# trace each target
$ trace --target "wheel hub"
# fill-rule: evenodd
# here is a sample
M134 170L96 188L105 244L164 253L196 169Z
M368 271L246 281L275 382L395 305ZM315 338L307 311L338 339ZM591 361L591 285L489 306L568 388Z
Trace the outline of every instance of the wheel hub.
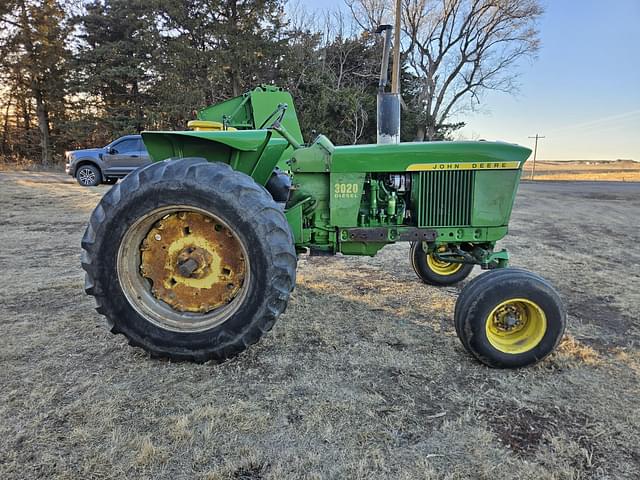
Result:
M88 169L81 169L79 172L79 178L82 184L86 185L90 184L94 182L96 178L94 172Z
M447 262L440 259L435 256L434 253L431 253L426 255L427 264L431 270L438 274L443 276L452 275L460 270L463 266L461 263ZM443 253L447 251L447 247L443 245L438 248L437 251L439 253Z
M486 321L486 332L488 341L497 349L505 353L514 354L522 353L530 350L537 346L544 336L547 329L547 322L545 314L541 307L531 300L522 298L507 299L492 310Z
M167 215L154 224L140 245L141 257L140 271L143 277L150 281L152 295L180 312L206 313L231 302L242 288L245 275L245 261L239 241L231 231L213 218L197 212L177 212Z
M180 275L185 278L203 278L211 273L211 264L213 260L213 255L208 251L200 247L188 246L179 253L177 257L176 264L177 269Z
M520 328L526 326L526 313L521 305L517 304L511 304L503 307L494 314L493 320L495 325L498 330L506 332L511 332L516 331Z

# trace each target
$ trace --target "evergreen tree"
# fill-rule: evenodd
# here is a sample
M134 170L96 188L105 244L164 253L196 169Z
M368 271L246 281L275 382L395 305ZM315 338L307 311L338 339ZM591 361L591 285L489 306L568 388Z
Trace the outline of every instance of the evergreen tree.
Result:
M159 40L154 11L149 2L140 0L94 0L86 5L86 13L78 19L80 28L80 44L76 62L75 91L90 108L84 110L87 115L93 113L97 120L97 125L106 135L105 141L123 134L139 132L145 128L147 113L153 101L147 93L154 81L155 55Z
M162 52L158 59L158 76L154 91L158 107L154 114L154 126L183 128L186 121L193 117L193 111L210 104L236 96L262 83L278 83L280 79L282 58L286 53L284 14L284 2L280 0L177 0L172 2L158 1L158 22L162 36L161 48Z
M27 155L34 153L36 140L39 145L41 163L46 165L52 162L54 149L54 140L52 136L52 119L62 120L65 114L64 99L66 89L65 80L65 68L68 55L65 43L70 31L65 20L65 13L57 0L10 0L4 4L0 13L0 24L4 27L3 34L0 38L0 63L3 73L3 80L8 87L4 126L2 147L5 154L9 127L9 116L12 104L16 116L15 127L22 130L20 137L24 143L17 153ZM33 135L32 129L34 121L37 126L37 135Z

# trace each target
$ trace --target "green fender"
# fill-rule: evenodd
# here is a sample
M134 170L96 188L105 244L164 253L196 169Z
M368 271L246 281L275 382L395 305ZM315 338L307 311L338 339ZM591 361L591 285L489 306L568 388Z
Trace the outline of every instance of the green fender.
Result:
M252 176L257 183L265 185L269 179L272 172L288 146L288 142L282 138L273 136L271 130L246 130L242 131L176 131L142 132L142 139L153 162L173 158L201 157L211 162L220 162L229 164L232 168Z

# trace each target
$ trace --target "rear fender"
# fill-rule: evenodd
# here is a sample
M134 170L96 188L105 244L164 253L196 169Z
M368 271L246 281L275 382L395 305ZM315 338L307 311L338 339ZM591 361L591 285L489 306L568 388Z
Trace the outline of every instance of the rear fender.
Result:
M271 130L248 130L244 131L175 131L167 132L142 132L142 138L152 160L156 162L171 158L201 157L211 162L219 162L229 164L232 168L251 176L258 184L265 185L279 160L288 146L288 142L280 137L273 137Z

